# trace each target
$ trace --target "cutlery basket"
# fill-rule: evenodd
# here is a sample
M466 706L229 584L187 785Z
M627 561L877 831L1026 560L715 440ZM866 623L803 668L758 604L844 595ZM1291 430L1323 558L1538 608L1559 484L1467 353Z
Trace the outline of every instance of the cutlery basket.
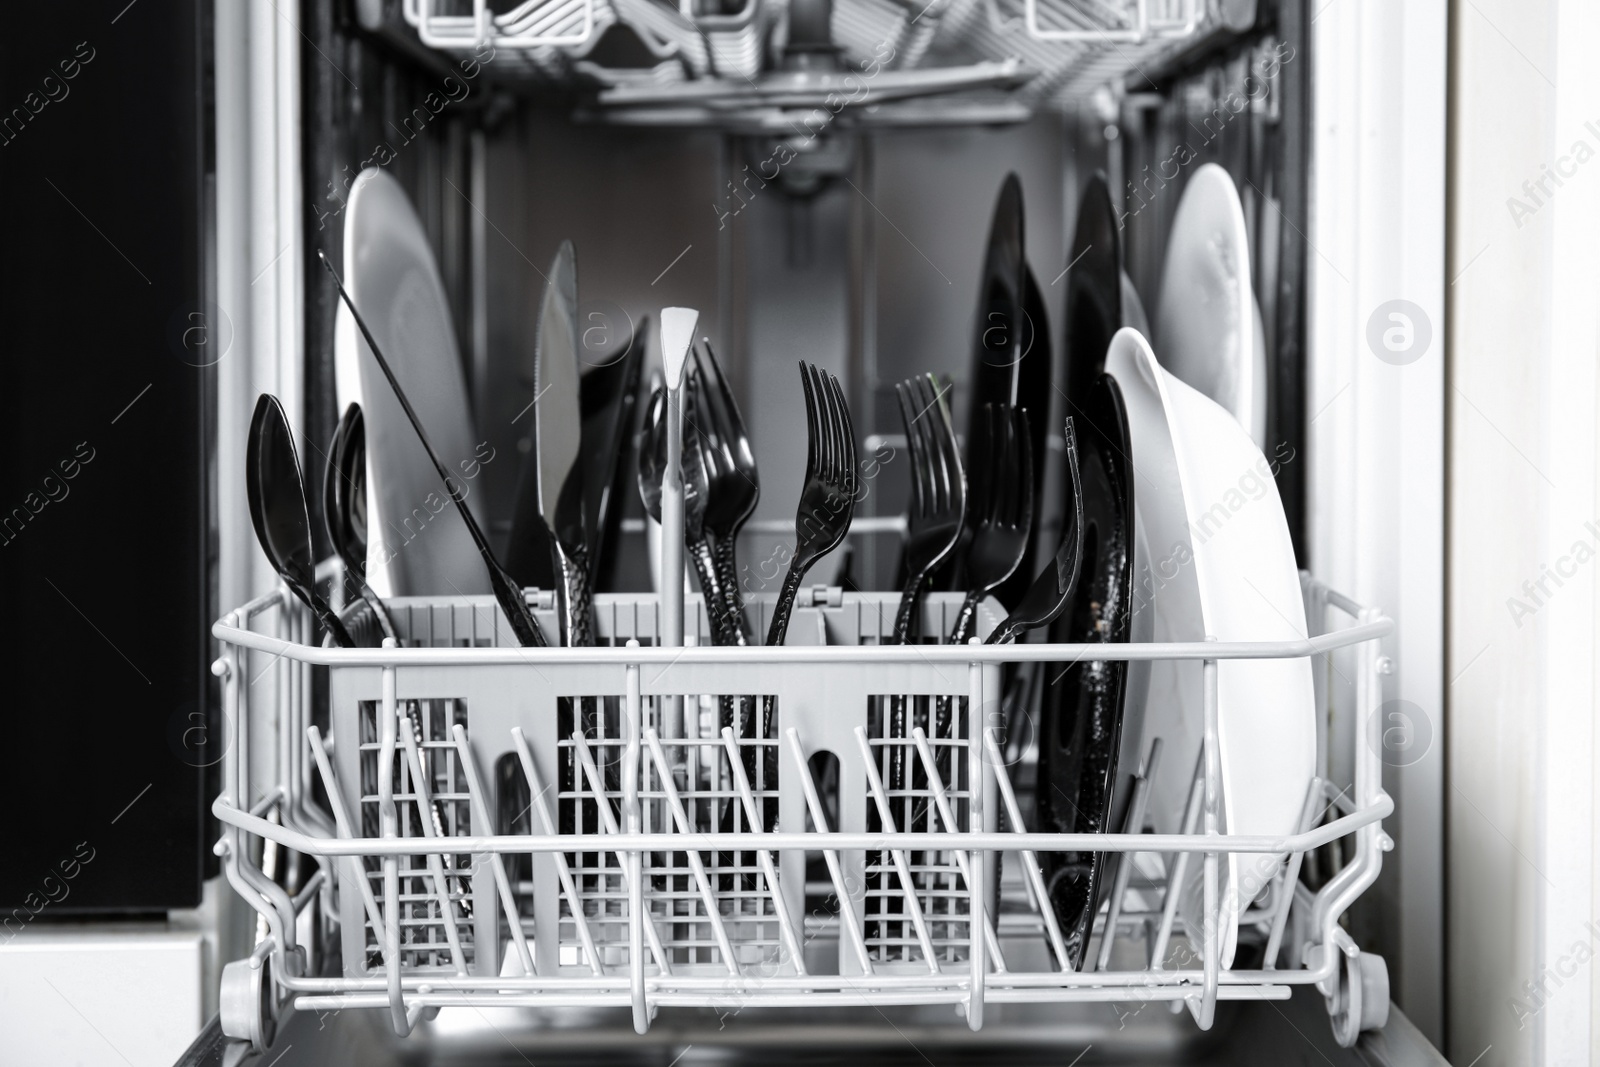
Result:
M1383 1020L1382 959L1359 954L1337 920L1378 873L1390 801L1379 785L1377 641L1391 626L1382 615L1307 581L1314 634L1330 612L1354 617L1345 628L1300 642L1100 645L889 645L898 595L815 588L802 595L784 648L707 648L704 604L686 600L684 648L660 648L655 596L596 596L597 649L520 649L490 597L394 598L389 604L406 647L335 649L305 644L310 618L284 591L260 598L216 624L230 747L223 760L219 853L230 881L263 918L256 954L225 969L222 1019L228 1034L265 1044L282 1009L384 1008L401 1034L442 1006L605 1007L627 1010L641 1033L659 1008L953 1005L976 1030L988 1004L1181 1001L1208 1027L1219 1000L1288 997L1292 984L1319 984L1343 1042ZM1190 833L1030 833L1023 811L1034 773L1006 744L1002 668L1045 669L1078 659L1199 659L1213 709L1218 660L1326 656L1342 648L1357 662L1354 790L1335 792L1316 781L1299 834L1273 840L1220 834L1215 815L1220 782L1209 758L1198 761ZM1124 860L1092 934L1111 948L1074 970L1040 874L1039 851L1101 852ZM1239 925L1265 943L1255 969L1221 967L1216 939L1225 906L1218 871L1227 854L1285 855L1240 904ZM1334 872L1314 891L1299 879L1304 854L1345 837ZM1186 872L1205 886L1203 930L1177 919L1176 896ZM933 593L923 606L922 633L949 633L961 596ZM277 722L275 752L250 756L253 716ZM328 723L312 723L313 672L326 672ZM904 699L912 737L885 738L890 705ZM748 606L754 633L764 632L773 600L757 595ZM529 593L542 625L557 632L550 594ZM272 693L252 696L251 680L276 671ZM980 610L980 635L1000 621L992 601ZM308 857L289 878L281 850ZM1218 745L1214 714L1204 729L1205 752Z

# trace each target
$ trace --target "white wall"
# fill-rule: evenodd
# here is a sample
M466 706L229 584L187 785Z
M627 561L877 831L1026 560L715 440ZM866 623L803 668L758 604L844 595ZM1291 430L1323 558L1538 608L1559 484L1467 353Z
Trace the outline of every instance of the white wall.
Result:
M1600 949L1595 926L1595 627L1600 539L1587 525L1600 517L1596 480L1596 366L1600 287L1600 10L1591 0L1463 0L1453 5L1450 312L1449 813L1449 1054L1454 1062L1600 1064L1592 1020L1596 987L1587 957ZM1549 166L1567 173L1536 188ZM1543 993L1525 989L1545 976Z

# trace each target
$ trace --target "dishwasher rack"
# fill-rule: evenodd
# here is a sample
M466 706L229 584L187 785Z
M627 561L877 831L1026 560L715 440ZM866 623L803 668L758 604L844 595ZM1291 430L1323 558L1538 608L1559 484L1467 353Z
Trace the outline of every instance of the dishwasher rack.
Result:
M231 885L261 916L256 951L224 968L220 1008L225 1033L267 1047L283 1010L385 1009L400 1035L444 1006L627 1007L640 1034L660 1008L948 1005L978 1030L990 1003L1181 1003L1208 1029L1220 1000L1285 999L1301 983L1323 992L1340 1045L1386 1020L1387 974L1381 957L1360 953L1339 919L1378 875L1392 802L1381 788L1379 641L1392 621L1309 578L1302 582L1314 637L1291 642L971 646L890 645L896 594L808 590L783 648L697 648L710 632L700 598L685 598L686 647L658 647L659 609L653 594L595 597L597 648L520 649L490 597L394 598L389 605L407 647L313 647L310 615L281 587L215 624L227 731L217 848ZM1119 834L1039 833L1026 828L1002 704L1002 668L1079 660L1201 660L1206 721L1183 834L1154 834L1127 819ZM1299 833L1278 839L1220 833L1216 683L1219 660L1329 656L1344 648L1357 662L1352 788L1314 781ZM1040 874L1039 852L1098 852L1119 858L1082 971L1073 969ZM1262 950L1256 970L1221 967L1218 939L1232 908ZM1299 877L1305 854L1346 838L1342 866L1313 891ZM1230 894L1224 883L1227 853L1265 855L1261 883ZM1179 918L1176 891L1199 863L1204 919L1196 931ZM884 708L893 700L916 701L912 737L884 737ZM947 633L961 596L931 594L922 632ZM329 724L311 722L315 673L326 672ZM251 754L252 723L275 725L273 752ZM527 593L547 632L556 632L552 594ZM254 682L272 672L270 699L252 701ZM751 621L764 623L772 598L754 596ZM992 601L981 611L980 634L999 621Z

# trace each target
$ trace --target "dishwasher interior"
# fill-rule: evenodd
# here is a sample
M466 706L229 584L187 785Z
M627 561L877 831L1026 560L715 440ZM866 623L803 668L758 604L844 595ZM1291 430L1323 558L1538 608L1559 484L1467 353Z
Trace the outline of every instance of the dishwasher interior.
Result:
M291 263L279 300L295 323L271 376L313 470L351 400L372 404L355 304L331 279L357 271L353 218L384 187L408 201L438 269L481 463L468 475L490 547L515 558L520 479L544 415L535 354L563 241L576 252L576 333L586 382L629 364L637 375L609 484L616 536L593 564L598 651L521 659L485 593L406 589L404 553L430 520L373 522L366 574L398 619L401 648L326 649L285 589L220 606L218 696L240 743L219 766L219 855L251 927L222 975L221 1016L184 1062L520 1062L524 1058L825 1058L849 1049L883 1058L1015 1056L1069 1062L1235 1062L1435 1062L1390 999L1368 889L1390 848L1379 751L1369 741L1388 618L1300 573L1308 623L1292 641L1235 635L1213 649L1156 629L1105 655L1141 687L1176 678L1208 725L1164 756L1196 768L1179 783L1180 823L1146 822L1142 789L1158 758L1131 725L1098 841L1117 862L1084 906L1082 928L1061 929L1039 874L1041 848L1097 852L1070 818L1042 833L1040 694L1059 679L1058 631L1041 629L1003 653L898 643L888 628L906 573L911 444L896 383L930 374L941 410L969 451L984 413L973 355L998 327L1016 361L1046 365L1049 391L1008 398L1041 414L1035 565L1080 521L1060 485L1093 421L1060 369L1121 326L1156 323L1171 232L1187 184L1207 167L1230 178L1242 215L1262 377L1256 438L1295 550L1304 558L1308 266L1310 9L1296 0L793 0L762 3L555 0L495 14L480 1L357 0L309 4L281 51L300 106L289 126L299 157L275 198L251 196L252 223L277 219ZM715 658L713 598L660 579L684 550L666 497L653 520L638 490L650 390L682 372L667 326L686 307L742 410L764 489L738 539L738 584L757 634L771 625L796 533L792 491L811 476L797 362L837 379L861 465L848 532L807 574L783 657ZM1217 836L1217 678L1248 657L1300 657L1320 715L1312 786L1298 820L1274 837L1139 849L1141 834ZM1008 320L985 261L1003 211L1013 211L1033 299ZM765 693L800 730L744 743L707 725ZM1120 277L1119 310L1103 323L1077 280L1104 262ZM565 633L557 574L532 571L529 616ZM935 578L919 625L948 631L961 586ZM873 733L908 699L931 733L893 743ZM345 568L313 520L318 579L338 591ZM873 709L853 733L826 701ZM1009 603L984 603L976 632L992 633ZM457 854L421 839L467 837Z

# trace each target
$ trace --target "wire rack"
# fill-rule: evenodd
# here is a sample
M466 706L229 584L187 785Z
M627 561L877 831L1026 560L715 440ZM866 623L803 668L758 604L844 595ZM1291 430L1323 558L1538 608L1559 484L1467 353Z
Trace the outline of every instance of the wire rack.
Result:
M604 86L667 91L687 81L725 87L728 98L719 103L720 112L733 111L740 92L755 93L771 31L781 23L785 3L748 0L736 14L702 13L694 0L528 0L498 14L483 0L406 0L401 11L423 44L464 59L492 60L491 71L503 79L565 82L577 75ZM962 71L977 72L998 61L1021 60L1033 83L1019 95L1031 107L1053 98L1080 96L1183 45L1217 20L1205 0L932 0L928 3L899 0L835 0L831 30L847 75L869 72L877 89L881 71L944 70L954 79L940 93L963 88ZM590 60L589 54L603 33L620 24L632 30L656 61L636 69L609 68ZM844 89L830 83L817 93L815 104L860 93L859 80ZM636 108L639 95L626 100Z
M217 849L231 884L262 917L255 954L225 969L221 1007L226 1033L265 1045L282 1010L384 1010L399 1033L447 1005L627 1008L641 1034L663 1007L953 1004L975 1030L992 1003L1179 1001L1207 1028L1221 1000L1286 998L1297 983L1322 989L1341 1043L1382 1022L1388 996L1381 958L1359 953L1339 919L1379 872L1391 802L1380 786L1378 639L1392 628L1386 617L1307 579L1313 638L1277 643L963 646L889 644L896 597L812 589L795 613L787 648L697 648L708 632L703 604L687 600L685 648L659 647L660 612L654 596L597 596L598 649L520 649L489 598L398 598L390 603L407 647L340 649L308 645L308 616L282 589L249 603L215 624L229 738L215 813L224 827ZM1207 718L1183 833L1150 834L1135 809L1117 833L1042 833L1028 829L1028 778L1002 727L1001 671L1076 659L1201 660ZM1218 824L1216 680L1220 660L1325 657L1344 648L1357 662L1353 787L1336 792L1316 779L1298 832L1278 839L1224 834ZM1098 853L1120 859L1096 916L1085 964L1075 970L1039 871L1044 852ZM1218 943L1230 915L1261 950L1252 969L1223 967ZM1225 885L1228 854L1264 856L1261 892L1232 891ZM1314 890L1300 879L1303 857L1338 840L1343 863ZM960 597L934 594L924 608L923 633L947 633ZM1198 880L1204 891L1201 920L1185 921L1172 888ZM889 736L886 706L911 701L911 736ZM312 676L326 672L329 721L313 723ZM530 603L555 633L552 597L530 591ZM755 598L752 622L764 624L772 602ZM251 682L273 672L270 700ZM997 622L992 603L982 612L980 634ZM272 752L250 752L265 727Z

